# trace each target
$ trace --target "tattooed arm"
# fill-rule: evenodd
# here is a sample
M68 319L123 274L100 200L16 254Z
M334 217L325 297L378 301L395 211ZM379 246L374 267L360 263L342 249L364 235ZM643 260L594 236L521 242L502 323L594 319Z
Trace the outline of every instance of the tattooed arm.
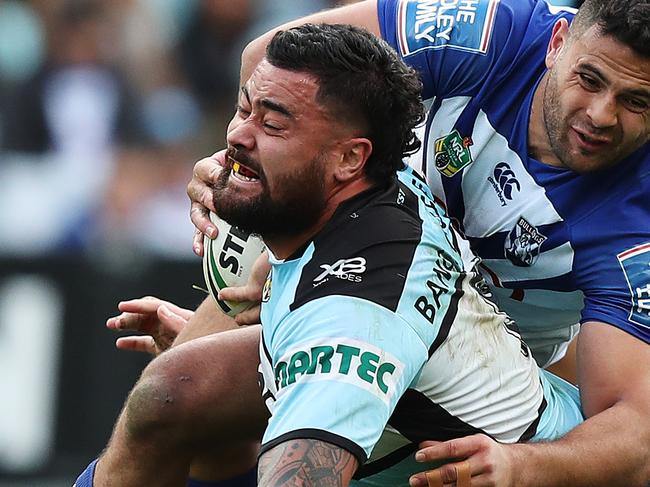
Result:
M331 487L348 486L351 479L358 465L356 458L348 451L332 444L318 440L310 439L298 439L287 441L278 445L266 452L260 457L258 469L258 486L263 487L288 486L312 486Z

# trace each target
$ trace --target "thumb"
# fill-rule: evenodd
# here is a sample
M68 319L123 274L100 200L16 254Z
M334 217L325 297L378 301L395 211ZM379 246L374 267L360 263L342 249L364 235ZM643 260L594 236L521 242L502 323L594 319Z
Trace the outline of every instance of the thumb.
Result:
M255 296L256 293L252 292L248 286L243 286L241 287L228 287L223 289L219 291L218 296L219 300L223 300L237 302L247 302L251 301L255 302L259 301L259 297Z

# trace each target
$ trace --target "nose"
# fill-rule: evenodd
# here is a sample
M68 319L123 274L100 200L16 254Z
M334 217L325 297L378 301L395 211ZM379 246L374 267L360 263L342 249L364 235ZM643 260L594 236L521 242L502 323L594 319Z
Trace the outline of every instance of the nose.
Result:
M593 126L597 128L606 128L615 126L618 120L617 107L617 102L614 96L606 92L601 92L592 96L586 111L589 118Z
M226 139L230 146L252 150L255 144L254 131L254 124L250 118L240 120L236 114L228 126Z

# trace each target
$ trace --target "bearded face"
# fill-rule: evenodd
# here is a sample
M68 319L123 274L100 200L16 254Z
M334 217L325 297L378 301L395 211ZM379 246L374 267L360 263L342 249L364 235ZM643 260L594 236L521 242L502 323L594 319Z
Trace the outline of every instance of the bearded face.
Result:
M220 174L213 191L213 201L220 217L247 232L267 237L272 236L290 236L298 234L306 229L316 221L325 208L324 169L322 158L318 156L304 164L296 172L279 175L274 181L272 190L261 164L242 151L229 148L227 154L228 165ZM246 185L260 187L257 191L246 192Z

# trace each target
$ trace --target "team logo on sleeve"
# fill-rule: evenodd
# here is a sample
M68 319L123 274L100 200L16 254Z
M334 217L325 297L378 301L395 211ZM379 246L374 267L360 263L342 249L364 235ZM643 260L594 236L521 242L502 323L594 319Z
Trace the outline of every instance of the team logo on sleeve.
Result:
M462 169L473 162L470 148L473 144L471 137L462 137L458 131L455 130L446 136L436 139L434 146L434 159L437 170L442 174L448 177L452 177Z
M541 234L536 227L532 225L521 216L516 225L508 234L505 241L505 257L516 266L521 267L529 267L533 265L537 259L541 246L547 237Z
M487 52L494 27L497 8L499 0L405 0L400 3L398 14L398 42L402 56L406 56L425 49L434 49L448 47L483 54Z
M618 254L617 257L625 275L632 298L632 308L629 318L632 322L645 326L650 327L650 243L646 243Z
M275 365L274 374L279 398L283 389L299 381L301 384L312 381L330 380L354 385L372 393L387 403L395 392L398 381L403 373L404 365L395 357L383 350L368 343L348 338L331 337L304 344L287 352Z

